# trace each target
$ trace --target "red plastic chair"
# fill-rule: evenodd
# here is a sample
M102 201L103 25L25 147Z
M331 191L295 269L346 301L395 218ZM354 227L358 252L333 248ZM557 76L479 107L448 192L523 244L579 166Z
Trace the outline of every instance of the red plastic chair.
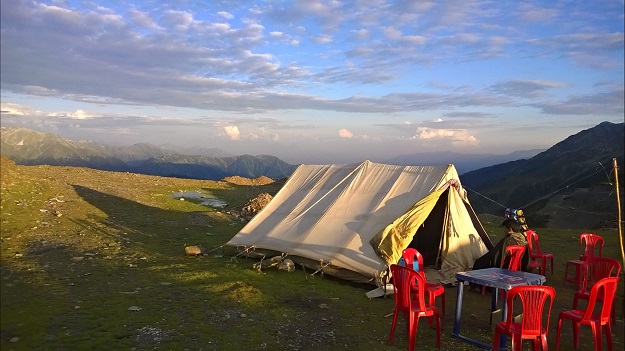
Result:
M435 299L437 296L441 296L442 303L441 306L442 315L445 315L445 291L444 286L440 284L428 283L426 282L425 286L428 293L428 303L433 306L435 306ZM423 265L423 260L422 256L419 251L413 248L407 248L402 251L402 257L407 267L414 267L414 261L416 260L418 264L418 268L417 271L424 272ZM414 286L413 288L415 289L418 287Z
M524 339L531 339L533 343L532 350L536 351L541 350L547 350L547 336L552 305L556 292L554 288L547 286L526 285L513 287L507 294L507 302L508 308L505 322L503 321L498 323L495 328L493 343L493 351L497 351L499 347L501 334L505 334L511 337L512 343L512 350L519 351L522 349L522 343ZM521 303L523 316L521 322L513 322L513 304L516 296ZM543 315L546 311L546 324L543 327Z
M579 286L581 275L580 276L581 270L580 269L583 262L586 258L593 257L602 257L602 249L604 244L604 240L600 235L589 233L582 233L580 236L580 258L577 260L571 260L567 261L565 268L564 281L565 283L569 282ZM575 275L570 278L568 273L570 267L575 270ZM595 253L598 247L598 254Z
M589 300L585 310L579 310L575 309L561 312L559 316L556 334L556 351L559 349L562 321L565 319L571 320L573 324L574 346L576 350L579 346L579 329L582 324L591 326L592 331L594 338L595 351L600 351L602 348L602 328L605 332L609 351L613 351L612 334L612 325L610 313L613 304L619 278L617 277L608 277L600 280L593 285L590 291ZM596 303L601 299L604 301L601 305ZM597 304L602 306L597 307L598 311L594 311Z
M578 303L580 299L589 300L591 287L598 281L604 278L611 277L619 277L621 266L617 260L605 257L592 257L585 260L581 268L581 277L578 289L574 296L573 309L577 309ZM612 320L615 321L615 307L613 304L612 315ZM602 296L598 296L599 301L602 301Z
M417 334L418 324L419 317L427 317L436 319L437 348L440 348L440 335L441 331L440 322L440 315L437 307L425 303L425 287L426 281L425 276L422 272L418 272L408 267L393 264L390 266L393 280L395 307L389 343L392 345L397 319L400 312L407 316L408 324L409 351L413 351ZM413 284L417 284L417 288L420 293L415 293L413 289Z
M525 252L526 248L525 246L517 245L510 245L506 247L506 248L504 257L502 261L502 269L505 262L507 255L509 258L509 262L507 268L509 270L513 270L517 271L521 270L521 264L522 258Z
M539 274L544 275L546 274L547 261L550 261L551 271L551 275L553 275L554 263L553 264L554 258L553 254L547 253L542 252L539 246L539 239L538 234L532 230L528 230L525 232L528 240L530 259L529 266L530 264L530 271L536 268L539 270Z
M510 245L505 248L505 252L501 262L501 268L505 268L509 270L515 270L517 271L521 270L521 264L522 258L526 249L526 246L516 245ZM485 293L485 288L483 285L482 290L482 295L486 294ZM506 261L508 259L508 263L507 267L503 267Z

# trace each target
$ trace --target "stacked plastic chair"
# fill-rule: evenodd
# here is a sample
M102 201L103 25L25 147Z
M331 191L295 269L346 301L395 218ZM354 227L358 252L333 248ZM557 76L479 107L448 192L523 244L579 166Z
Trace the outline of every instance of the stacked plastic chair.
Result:
M589 233L582 233L580 236L580 258L577 260L570 260L566 262L564 277L564 283L573 283L578 287L581 276L581 266L586 259L592 257L602 257L602 249L604 244L604 240L600 235ZM574 276L569 276L569 268L574 269ZM598 250L598 255L594 252Z
M531 270L538 269L540 275L546 275L546 270L547 262L550 262L551 270L551 275L553 275L554 263L554 258L553 254L549 253L545 253L541 251L539 244L539 239L538 234L532 230L528 230L525 232L527 237L529 248L530 260L529 265Z
M424 272L423 259L421 253L417 250L413 248L406 248L402 253L402 257L407 267L416 267L415 271ZM435 299L437 296L441 296L442 303L441 306L442 315L445 315L445 290L442 284L427 283L427 281L425 286L428 293L428 303L435 306ZM412 287L416 290L417 288L416 286Z
M392 344L398 317L400 313L404 314L407 318L408 330L408 350L413 351L417 334L418 326L418 321L420 317L427 317L436 321L436 330L437 342L436 346L440 348L441 339L440 338L441 329L440 322L440 315L437 307L432 305L426 304L425 300L426 290L426 280L423 272L418 272L411 268L394 264L391 264L391 270L393 282L395 307L390 336L389 344ZM414 292L413 285L417 285L417 293Z
M579 286L574 296L573 309L577 309L579 300L589 300L590 296L590 291L593 285L598 281L604 278L611 277L618 277L620 273L621 267L620 263L615 259L604 257L592 257L585 260L581 268L581 277ZM615 308L613 304L612 313L612 320L615 321ZM597 300L602 301L603 296L599 296Z

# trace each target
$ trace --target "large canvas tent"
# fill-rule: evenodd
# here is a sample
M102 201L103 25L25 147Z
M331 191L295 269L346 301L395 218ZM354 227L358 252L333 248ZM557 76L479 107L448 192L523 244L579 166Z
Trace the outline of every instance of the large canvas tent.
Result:
M300 165L272 200L225 245L236 247L250 256L268 256L280 254L309 269L356 282L365 282L383 285L391 263L397 263L403 249L410 246L419 250L424 255L424 264L452 276L454 272L470 269L476 259L488 251L492 244L469 203L454 166L395 166L366 161L361 164L341 165Z

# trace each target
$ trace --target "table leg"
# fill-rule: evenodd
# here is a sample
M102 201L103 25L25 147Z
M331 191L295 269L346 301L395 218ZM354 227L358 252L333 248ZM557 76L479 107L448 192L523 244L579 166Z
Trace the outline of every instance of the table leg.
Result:
M457 280L457 296L455 312L455 317L454 321L453 334L457 336L460 332L461 314L462 305L463 301L463 294L464 282L460 280Z
M507 291L503 298L502 307L502 317L501 319L503 323L506 319L507 315L507 310L508 306L507 305ZM499 350L506 350L507 345L507 340L506 335L502 333L500 340Z

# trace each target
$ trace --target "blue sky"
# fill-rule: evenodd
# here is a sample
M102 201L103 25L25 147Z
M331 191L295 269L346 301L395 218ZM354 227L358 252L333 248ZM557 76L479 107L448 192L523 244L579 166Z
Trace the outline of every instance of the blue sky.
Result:
M547 148L573 134L604 121L624 122L624 0L580 1L399 1L377 0L347 1L100 1L13 1L1 2L1 126L21 126L70 138L122 145L144 142L160 145L168 143L186 147L220 148L232 154L271 154L293 164L358 162L367 159L379 162L401 155L438 151L503 154L518 150Z

